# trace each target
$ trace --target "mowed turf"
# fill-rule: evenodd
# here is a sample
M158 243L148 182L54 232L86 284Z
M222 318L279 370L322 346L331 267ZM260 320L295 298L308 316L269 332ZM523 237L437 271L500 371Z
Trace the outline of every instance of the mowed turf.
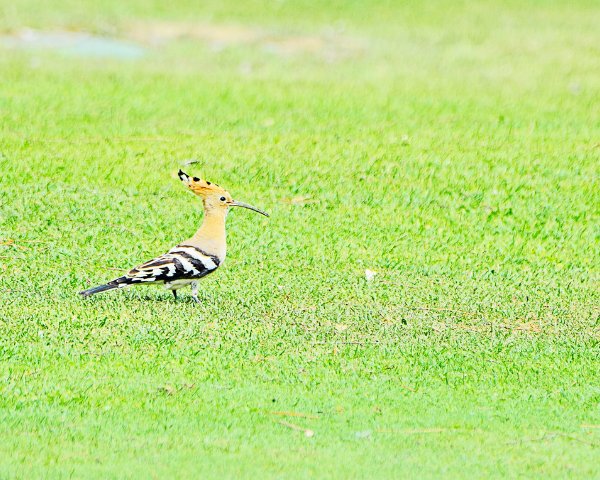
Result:
M428 3L259 1L192 4L180 2L0 2L0 25L7 35L24 27L78 29L131 41L134 29L163 22L186 31L189 25L261 32L258 39L216 43L184 34L147 47L147 55L137 60L77 57L41 50L0 49L0 478L318 478L599 478L600 429L599 122L600 15L594 2L441 2ZM228 219L229 258L217 273L201 282L200 306L183 290L178 302L157 287L134 288L81 299L77 292L111 279L188 237L201 224L201 205L173 175L184 162L195 159L183 169L225 187L238 199L269 211L271 219L238 208ZM365 269L378 272L368 283Z

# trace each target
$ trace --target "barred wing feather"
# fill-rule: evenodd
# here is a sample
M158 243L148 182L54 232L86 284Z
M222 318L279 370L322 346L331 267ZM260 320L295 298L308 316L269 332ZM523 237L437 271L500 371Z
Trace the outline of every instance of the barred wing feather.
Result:
M145 283L166 283L183 279L198 279L204 277L218 268L220 262L218 257L208 254L199 248L191 245L178 245L167 252L133 269L123 276L108 283L108 285L115 284L119 286L124 286L128 284Z

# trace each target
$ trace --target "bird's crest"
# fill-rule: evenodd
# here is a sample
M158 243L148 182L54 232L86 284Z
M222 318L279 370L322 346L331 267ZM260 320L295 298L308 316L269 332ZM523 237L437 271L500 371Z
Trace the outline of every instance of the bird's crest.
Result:
M221 187L215 184L197 177L191 177L179 169L178 175L182 182L191 189L192 192L199 196L204 198L208 195L216 193L227 193L227 191Z

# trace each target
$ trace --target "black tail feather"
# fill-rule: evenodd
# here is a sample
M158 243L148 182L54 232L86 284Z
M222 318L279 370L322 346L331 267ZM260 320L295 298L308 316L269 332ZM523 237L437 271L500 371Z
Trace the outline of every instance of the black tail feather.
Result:
M106 291L114 289L119 288L119 285L115 284L105 284L88 289L81 292L80 293L81 296L89 296Z

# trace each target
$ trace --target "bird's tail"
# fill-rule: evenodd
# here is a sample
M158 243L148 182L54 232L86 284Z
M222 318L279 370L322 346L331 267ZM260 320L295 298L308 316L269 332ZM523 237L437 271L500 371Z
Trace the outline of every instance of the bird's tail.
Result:
M114 289L119 288L119 284L105 284L88 289L81 292L80 293L81 296L89 296L106 291Z

